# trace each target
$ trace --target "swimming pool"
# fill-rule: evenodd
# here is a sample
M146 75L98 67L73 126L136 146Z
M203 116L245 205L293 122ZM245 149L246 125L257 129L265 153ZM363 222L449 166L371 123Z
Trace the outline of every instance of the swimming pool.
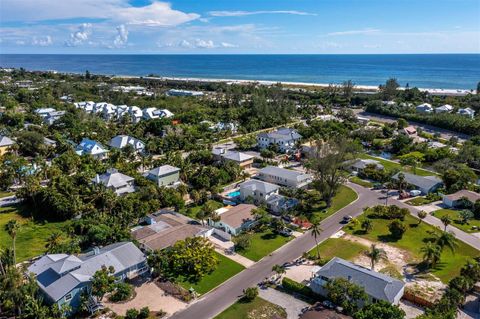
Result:
M227 194L227 196L231 198L237 197L240 196L240 191L234 191Z

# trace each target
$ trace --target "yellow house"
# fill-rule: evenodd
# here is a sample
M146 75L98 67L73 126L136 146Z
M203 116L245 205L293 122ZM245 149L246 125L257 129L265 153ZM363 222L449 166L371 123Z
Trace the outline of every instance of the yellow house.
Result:
M4 155L9 149L11 146L15 144L15 142L9 138L5 136L1 136L0 134L0 156Z

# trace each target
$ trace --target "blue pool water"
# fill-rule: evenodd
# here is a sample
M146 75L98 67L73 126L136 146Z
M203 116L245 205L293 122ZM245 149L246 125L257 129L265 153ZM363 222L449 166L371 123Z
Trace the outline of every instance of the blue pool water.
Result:
M237 197L240 196L240 191L234 191L227 194L227 196L231 198Z

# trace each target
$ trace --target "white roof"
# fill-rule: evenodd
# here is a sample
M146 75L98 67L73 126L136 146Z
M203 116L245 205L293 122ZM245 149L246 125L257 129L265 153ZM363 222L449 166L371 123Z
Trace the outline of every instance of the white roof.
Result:
M131 145L135 151L142 151L145 147L145 145L141 140L131 137L127 135L119 135L113 138L112 138L109 144L111 147L120 149L126 147L127 145Z
M170 165L164 165L159 167L158 167L151 170L147 172L147 175L158 176L162 176L180 171L180 168L175 167Z
M0 135L0 147L10 146L15 144L15 142L11 139L9 137Z

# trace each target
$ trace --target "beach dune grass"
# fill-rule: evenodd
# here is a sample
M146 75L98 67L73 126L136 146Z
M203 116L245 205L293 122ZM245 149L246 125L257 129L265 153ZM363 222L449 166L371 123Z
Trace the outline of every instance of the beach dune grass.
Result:
M440 232L440 230L423 222L419 224L419 219L407 214L404 222L408 227L402 238L398 240L392 238L388 229L389 220L379 219L371 219L373 226L372 230L368 234L363 231L360 226L353 229L344 228L345 231L351 234L365 238L372 241L380 241L392 246L400 248L410 253L411 262L421 263L422 257L421 249L425 242L432 238L431 232ZM441 262L433 269L431 269L431 273L440 278L445 283L460 273L461 266L471 259L480 256L480 251L458 240L457 241L458 247L453 254L447 247L443 252L441 258ZM360 223L367 218L368 211L358 218Z

